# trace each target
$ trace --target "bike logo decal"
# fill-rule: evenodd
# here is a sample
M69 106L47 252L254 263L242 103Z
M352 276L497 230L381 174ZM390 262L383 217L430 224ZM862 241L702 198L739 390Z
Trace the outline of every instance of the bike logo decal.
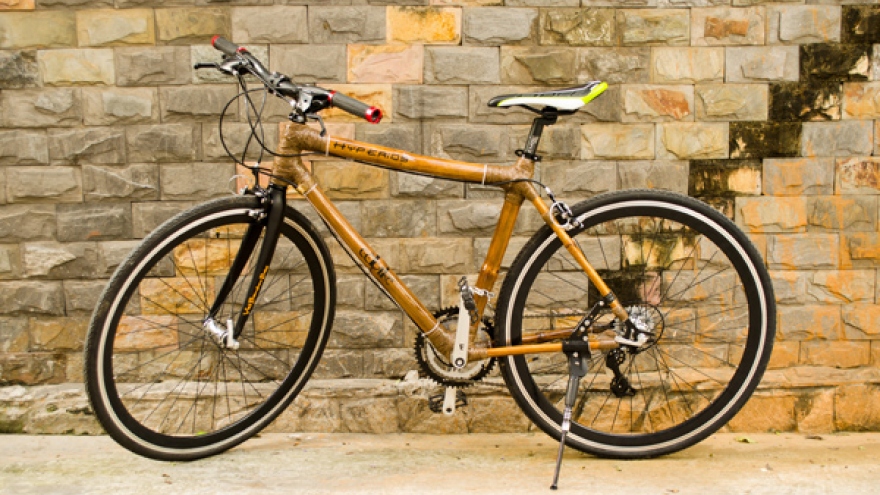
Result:
M368 267L371 274L384 285L390 285L393 281L388 275L390 271L378 255L374 255L361 248L359 252L359 256L363 263Z
M259 280L257 284L254 289L252 296L247 300L247 304L243 311L243 315L248 315L256 302L256 298L265 279L267 273L270 267L267 265L259 276Z
M371 148L368 148L364 146L354 146L338 142L334 142L332 148L355 153L365 153L368 157L383 158L404 163L410 162L412 160L405 155L398 153L390 153Z

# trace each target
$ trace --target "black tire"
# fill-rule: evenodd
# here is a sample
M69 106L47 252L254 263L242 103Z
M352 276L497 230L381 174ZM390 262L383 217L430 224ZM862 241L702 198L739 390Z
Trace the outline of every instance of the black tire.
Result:
M255 435L286 408L303 387L318 362L328 339L335 308L335 275L328 249L306 218L288 206L270 269L235 351L225 347L202 325L215 291L223 281L247 226L256 221L250 213L259 211L259 201L254 195L217 199L176 215L148 236L118 268L105 289L92 316L85 351L86 390L99 422L119 444L140 455L161 460L192 460L220 453ZM242 310L256 258L262 238L217 318L224 325Z
M719 429L740 410L758 385L770 356L775 330L775 303L770 279L757 251L734 223L707 205L686 196L656 191L624 191L599 196L572 207L576 216L584 225L570 233L627 310L648 322L655 333L648 345L638 352L612 351L634 395L618 385L614 394L608 353L593 352L587 374L581 381L567 445L598 456L618 458L644 458L670 453L693 445ZM572 328L598 300L598 294L550 229L544 226L523 248L512 265L499 296L496 339L498 345L519 344L524 333L547 328ZM568 377L565 355L537 354L502 358L501 368L506 384L522 410L541 430L559 439L564 395ZM609 312L604 312L594 330L619 333L621 328Z

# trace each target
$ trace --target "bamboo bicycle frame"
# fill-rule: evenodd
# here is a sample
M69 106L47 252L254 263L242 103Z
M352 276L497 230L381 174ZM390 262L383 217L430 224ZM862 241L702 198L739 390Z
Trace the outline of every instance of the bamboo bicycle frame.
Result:
M399 150L321 134L315 129L300 124L288 123L282 126L277 154L289 156L275 158L274 166L275 184L285 187L290 180L296 189L315 209L341 243L364 270L413 321L439 352L448 357L453 347L454 333L444 328L433 315L344 217L315 181L299 155L306 151L352 160L393 170L476 184L490 185L504 183L500 186L505 192L504 203L485 259L474 287L489 292L494 286L522 204L526 199L533 204L546 224L550 226L604 298L610 294L609 288L590 264L581 250L557 221L532 184L521 179L532 179L535 162L523 156L512 166L478 164L418 155ZM532 335L528 345L509 345L489 348L474 346L474 339L487 302L487 296L474 294L478 316L471 328L468 361L518 354L562 351L562 342L541 343L546 334L546 340L564 338L572 334L574 329ZM591 348L595 350L619 347L613 340L590 340ZM622 322L629 318L619 301L612 300L609 307Z

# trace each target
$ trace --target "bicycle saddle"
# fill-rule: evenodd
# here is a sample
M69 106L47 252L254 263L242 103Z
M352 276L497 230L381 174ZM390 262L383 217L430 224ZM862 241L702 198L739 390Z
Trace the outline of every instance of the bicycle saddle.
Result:
M491 107L501 107L522 106L528 108L535 106L553 107L559 110L574 111L584 106L608 88L607 83L600 81L592 81L583 85L569 88L550 91L533 93L500 95L489 100L487 104Z

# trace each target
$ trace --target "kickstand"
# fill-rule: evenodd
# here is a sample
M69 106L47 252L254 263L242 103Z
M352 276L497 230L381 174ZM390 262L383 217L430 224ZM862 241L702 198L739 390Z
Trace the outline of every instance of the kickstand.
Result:
M569 368L569 379L566 391L560 441L553 482L550 488L556 490L557 488L566 438L570 429L572 412L573 407L576 401L579 384L582 377L586 375L588 368L589 351L585 352L567 352Z

